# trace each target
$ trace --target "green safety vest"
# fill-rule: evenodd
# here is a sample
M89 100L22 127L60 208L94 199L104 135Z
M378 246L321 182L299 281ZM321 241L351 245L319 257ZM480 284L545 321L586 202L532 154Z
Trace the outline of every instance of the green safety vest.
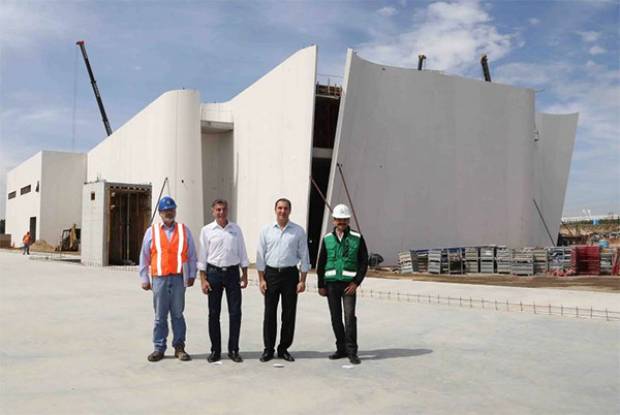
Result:
M357 273L358 267L358 252L361 242L361 234L348 228L341 241L333 232L324 237L324 243L327 258L325 268L324 279L329 282L340 281L349 282L353 280Z

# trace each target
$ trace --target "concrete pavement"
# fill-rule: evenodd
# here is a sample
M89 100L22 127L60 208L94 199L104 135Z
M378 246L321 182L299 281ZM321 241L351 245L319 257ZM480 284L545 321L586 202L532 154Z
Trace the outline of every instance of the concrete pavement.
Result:
M201 414L305 414L317 412L347 414L453 414L611 414L620 413L620 323L600 320L573 319L520 313L505 313L430 304L407 303L360 297L358 307L360 355L364 363L351 369L344 361L329 361L326 356L335 348L326 301L315 293L304 293L299 300L295 343L290 351L298 360L292 364L277 360L264 364L257 360L262 350L262 297L254 285L244 292L241 352L246 361L240 365L224 359L221 365L208 364L205 359L209 349L206 299L197 286L187 292L186 317L188 325L187 350L195 359L187 363L171 358L152 364L145 359L151 349L152 313L152 294L140 290L136 273L43 261L31 261L20 255L0 252L0 351L0 414L166 414L170 413ZM574 301L584 304L616 304L617 294L479 286L487 297L531 298L541 296L560 302ZM364 288L423 290L446 296L455 294L453 284L366 280ZM227 319L224 304L222 319L223 340L227 338Z

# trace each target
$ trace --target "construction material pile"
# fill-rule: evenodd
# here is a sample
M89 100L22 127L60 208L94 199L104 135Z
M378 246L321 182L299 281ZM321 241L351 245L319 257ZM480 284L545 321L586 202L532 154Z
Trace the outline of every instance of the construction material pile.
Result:
M587 275L620 275L620 248L601 248L597 246L574 246L538 248L527 247L518 249L510 249L504 246L486 245L479 247L453 248L407 251L399 253L399 265L401 274L407 274L415 272L437 274L509 274L523 276L550 274L556 276Z
M600 248L597 246L575 246L571 260L572 262L572 267L575 271L577 275L600 275Z

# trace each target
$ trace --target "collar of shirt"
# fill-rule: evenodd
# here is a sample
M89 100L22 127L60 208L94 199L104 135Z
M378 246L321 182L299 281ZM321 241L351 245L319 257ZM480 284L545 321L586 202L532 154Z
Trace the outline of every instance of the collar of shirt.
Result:
M282 231L283 232L290 227L291 223L290 219L282 229L276 220L273 224L273 228L274 227Z
M336 238L340 241L349 233L350 229L350 227L348 226L343 233L341 237L337 231L337 229L335 226L332 233L336 236Z
M174 222L170 225L172 226L166 226L164 222L160 223L160 227L164 229L165 230L173 230L175 228L176 222Z
M232 224L231 222L227 220L227 224L223 227L218 224L216 220L215 220L206 226L208 226L208 228L213 229L219 228L220 229L224 229L228 228L232 226Z

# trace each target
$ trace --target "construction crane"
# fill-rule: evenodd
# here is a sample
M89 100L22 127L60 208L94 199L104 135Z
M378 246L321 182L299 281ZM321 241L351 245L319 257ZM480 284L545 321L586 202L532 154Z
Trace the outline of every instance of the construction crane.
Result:
M75 43L80 47L81 51L90 79L91 83L97 102L102 118L107 135L108 136L112 135L112 130L104 108L100 93L99 92L93 73L86 51L85 46L85 42L82 40Z

